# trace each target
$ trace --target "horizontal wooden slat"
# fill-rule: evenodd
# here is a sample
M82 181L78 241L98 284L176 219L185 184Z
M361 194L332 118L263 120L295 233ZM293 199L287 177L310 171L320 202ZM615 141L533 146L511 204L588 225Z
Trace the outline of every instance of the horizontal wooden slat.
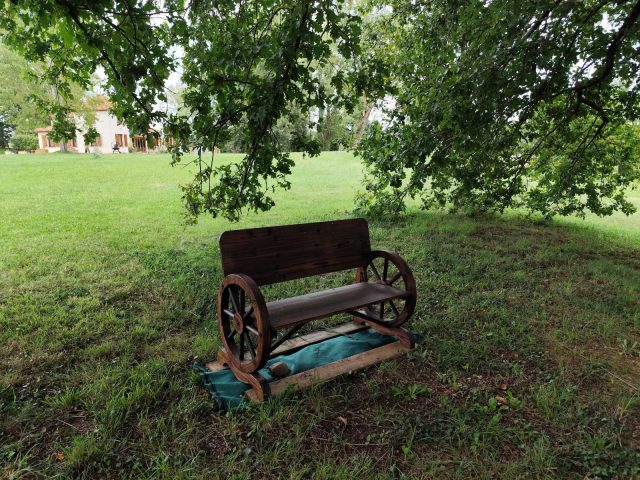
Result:
M270 354L270 358L277 356L291 353L304 347L318 343L333 338L354 333L360 331L368 329L368 325L361 325L350 321L334 327L308 333L303 335L295 336L285 341ZM204 365L210 371L218 371L230 368L217 361L213 361Z
M295 390L301 389L316 384L324 382L337 377L378 363L384 360L393 358L405 353L409 350L398 341L324 365L287 377L270 382L269 386L271 395L275 396L285 391L290 385ZM249 389L245 394L251 401L256 402L260 401L253 389Z
M228 231L223 233L220 239L220 248L224 274L239 273L248 275L259 285L279 282L359 267L366 265L371 248L367 222L363 219L334 221Z
M295 336L285 341L281 345L271 352L271 357L287 354L304 347L324 341L333 338L354 333L360 331L370 328L364 324L357 324L350 321L332 328L328 328L303 335Z
M362 282L327 290L267 303L271 326L277 329L287 327L340 313L367 305L392 299L405 297L408 293L406 291L389 286L375 283Z

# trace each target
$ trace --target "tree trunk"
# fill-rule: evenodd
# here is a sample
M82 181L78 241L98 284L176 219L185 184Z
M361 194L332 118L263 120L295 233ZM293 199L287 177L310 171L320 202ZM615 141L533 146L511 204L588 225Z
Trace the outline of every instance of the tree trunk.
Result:
M60 145L60 151L63 152L67 152L67 147L66 143L67 139L66 138L62 138Z
M358 146L363 136L367 126L368 126L369 120L370 115L375 104L372 100L365 103L365 109L362 116L360 121L356 130L354 141L354 146Z

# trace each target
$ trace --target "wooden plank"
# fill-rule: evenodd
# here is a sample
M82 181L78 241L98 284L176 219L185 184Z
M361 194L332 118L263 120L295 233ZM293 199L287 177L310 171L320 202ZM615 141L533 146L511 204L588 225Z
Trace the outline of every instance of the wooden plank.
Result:
M271 328L280 329L302 323L306 323L312 320L326 317L372 304L398 298L402 298L408 295L407 291L386 285L366 282L361 282L345 286L267 303Z
M275 396L284 391L290 386L296 390L304 388L314 384L321 383L337 377L378 363L384 360L396 357L408 351L408 350L397 341L392 343L325 365L297 374L270 382L269 385L271 395ZM251 389L246 392L247 397L254 402L259 402L255 390Z
M258 285L262 285L365 266L371 249L367 222L363 219L345 220L238 230L224 232L220 239L220 248L224 273L242 273L251 277Z
M286 341L272 352L271 356L283 355L306 346L318 343L325 340L367 329L369 327L365 325L359 325L352 322L348 322L334 328L330 328L291 338Z
M364 324L360 325L352 322L347 322L333 328L329 328L294 337L285 341L271 353L271 357L290 353L303 347L321 342L336 337L364 330L370 327ZM216 371L225 370L229 368L218 361L213 361L204 365L210 371Z

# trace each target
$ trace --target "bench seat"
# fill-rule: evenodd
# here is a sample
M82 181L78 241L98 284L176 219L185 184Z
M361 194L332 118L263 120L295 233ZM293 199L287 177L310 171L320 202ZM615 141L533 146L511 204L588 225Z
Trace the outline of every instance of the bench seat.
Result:
M288 327L356 309L364 306L397 298L404 298L410 295L407 291L390 286L374 283L363 282L280 300L269 302L266 305L270 320L271 327L277 329Z

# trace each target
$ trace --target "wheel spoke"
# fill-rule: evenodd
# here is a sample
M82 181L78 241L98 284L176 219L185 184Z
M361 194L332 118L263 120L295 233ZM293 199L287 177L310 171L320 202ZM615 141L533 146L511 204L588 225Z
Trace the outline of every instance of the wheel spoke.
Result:
M244 346L245 348L244 341L244 334L242 334L241 336L240 334L239 345L239 358L241 361L244 360Z
M402 276L401 272L397 272L387 283L387 285L391 286Z
M232 318L234 317L234 313L227 309L223 309L223 312L227 315Z
M230 341L232 339L236 332L234 331L236 330L231 330L229 334L226 337L227 341Z
M255 359L256 355L255 349L251 341L250 335L246 332L244 332L244 335L246 335L246 339L248 344L249 344L249 352L251 355L252 359Z
M378 279L379 280L381 280L382 279L380 274L377 269L374 263L372 262L371 261L370 265L374 273Z
M240 290L240 296L239 294L240 300L240 308L239 312L244 318L245 311L245 307L246 299L244 290Z
M304 324L300 324L293 327L274 342L272 343L271 347L271 351L275 350L275 349L288 339L301 328Z
M240 313L240 311L237 300L236 299L233 292L233 289L230 289L230 298L234 309L236 313Z
M389 262L388 258L385 258L383 269L382 281L383 280L386 284L387 280L388 270Z
M243 320L245 320L250 317L254 310L253 306L251 307L250 307L248 311L244 313L243 318Z
M394 312L396 316L398 316L400 315L399 311L393 301L394 300L390 300L390 304L392 309Z
M245 328L255 335L258 336L259 336L259 332L252 326L245 324Z
M384 302L381 302L380 305L380 314L379 316L381 321L384 321Z

